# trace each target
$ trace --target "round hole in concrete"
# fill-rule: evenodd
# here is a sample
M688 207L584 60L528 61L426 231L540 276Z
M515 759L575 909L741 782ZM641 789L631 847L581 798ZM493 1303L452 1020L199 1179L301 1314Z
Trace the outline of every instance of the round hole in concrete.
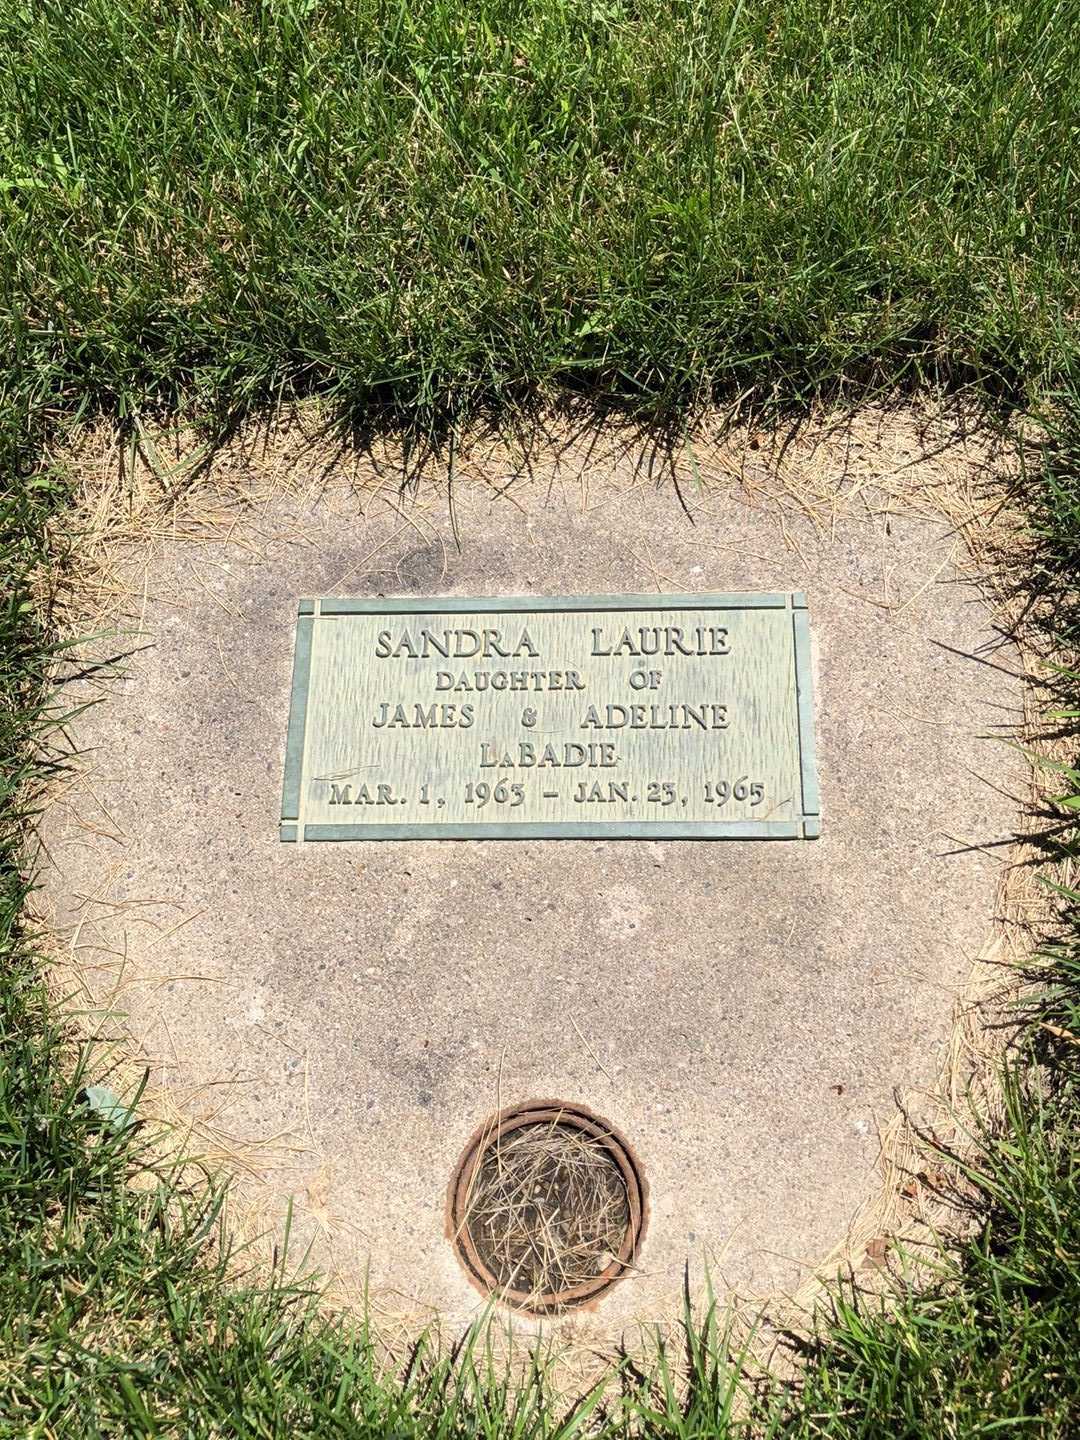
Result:
M647 1220L647 1186L633 1149L612 1125L583 1106L555 1100L533 1100L492 1115L470 1139L455 1170L448 1192L448 1232L468 1276L481 1291L514 1308L540 1314L565 1310L594 1301L632 1269L644 1237Z

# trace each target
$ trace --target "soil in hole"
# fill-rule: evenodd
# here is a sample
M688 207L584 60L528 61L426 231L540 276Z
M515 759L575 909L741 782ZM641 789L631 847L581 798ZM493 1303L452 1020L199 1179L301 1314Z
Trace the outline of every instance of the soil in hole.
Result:
M500 1286L536 1296L551 1296L596 1278L617 1258L630 1224L630 1209L623 1175L602 1142L555 1121L521 1127L491 1144L482 1157L470 1187L465 1220L478 1255Z

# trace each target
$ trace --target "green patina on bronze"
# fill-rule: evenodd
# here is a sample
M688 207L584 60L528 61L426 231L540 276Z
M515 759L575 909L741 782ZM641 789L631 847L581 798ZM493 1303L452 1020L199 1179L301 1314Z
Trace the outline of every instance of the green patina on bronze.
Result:
M442 838L605 838L813 839L821 832L814 743L809 623L805 597L797 593L303 600L299 604L280 831L282 841Z

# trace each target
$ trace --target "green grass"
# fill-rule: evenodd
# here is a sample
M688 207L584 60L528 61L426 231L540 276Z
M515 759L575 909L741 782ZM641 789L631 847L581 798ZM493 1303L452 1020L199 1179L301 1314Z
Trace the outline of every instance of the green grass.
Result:
M570 388L667 415L711 394L800 395L845 385L945 379L1021 395L1070 371L1076 357L1080 12L1067 0L1000 6L977 0L797 0L749 5L712 0L361 0L351 3L100 0L7 2L0 9L0 277L16 350L5 389L45 407L105 406L118 413L197 400L226 413L286 392L320 390L366 419L377 406L413 426Z
M46 457L72 417L102 415L136 430L144 417L177 411L214 429L298 394L322 394L346 423L422 432L572 394L678 425L702 402L792 405L923 385L969 390L1003 418L1038 407L1053 417L1024 495L1040 558L1023 581L1063 654L1080 655L1080 377L1077 373L1080 165L1080 10L1072 3L697 3L672 0L450 0L354 4L0 0L0 1044L0 1437L478 1437L550 1440L596 1430L608 1437L1069 1437L1080 1434L1080 895L1062 893L1059 936L1033 968L1034 988L1005 1079L1007 1115L968 1157L973 1233L937 1259L940 1275L887 1307L847 1287L801 1351L801 1379L751 1386L708 1316L687 1326L687 1355L659 1357L647 1377L628 1368L605 1406L555 1407L539 1377L516 1388L493 1379L479 1338L455 1362L421 1350L404 1376L381 1377L363 1327L320 1319L308 1289L251 1269L228 1283L213 1189L157 1166L140 1130L104 1130L79 1097L87 1080L62 1015L47 997L25 915L27 813L42 760L32 747L57 722L43 691L54 637L48 599L30 599L35 570L62 545L65 489ZM1072 761L1046 819L1046 863L1077 857L1080 772ZM1080 665L1061 672L1049 725L1080 746ZM691 1388L680 1397L669 1376L689 1360Z

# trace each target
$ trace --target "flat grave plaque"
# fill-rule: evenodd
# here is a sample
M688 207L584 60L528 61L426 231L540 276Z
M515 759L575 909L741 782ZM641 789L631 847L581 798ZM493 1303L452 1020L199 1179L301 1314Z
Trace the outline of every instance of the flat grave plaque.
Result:
M808 611L801 593L587 596L546 598L306 599L299 604L280 831L282 841L513 838L815 839L821 831L814 745Z

